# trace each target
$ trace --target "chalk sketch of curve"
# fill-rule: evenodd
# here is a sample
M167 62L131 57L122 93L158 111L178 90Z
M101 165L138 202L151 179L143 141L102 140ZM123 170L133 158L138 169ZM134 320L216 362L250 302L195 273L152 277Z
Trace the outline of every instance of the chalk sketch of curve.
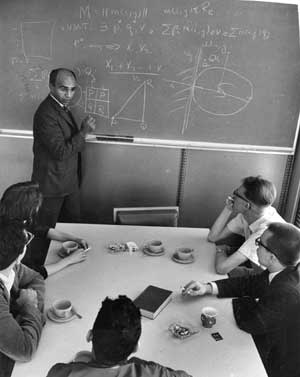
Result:
M147 92L147 86L151 86L151 80L145 80L142 84L137 87L129 97L125 100L123 104L120 108L111 118L111 126L118 124L118 120L125 120L138 123L140 124L141 129L146 129L147 125L145 121L145 115Z
M40 58L48 60L52 60L53 44L53 37L55 22L49 21L35 21L31 22L22 22L20 26L21 38L22 52L24 55L26 61L28 64L29 58Z
M182 130L182 135L188 127L189 123L190 114L193 104L206 113L217 116L231 116L238 113L247 107L253 98L253 85L250 80L238 73L226 67L228 59L228 53L224 66L214 66L206 68L199 72L200 63L202 58L202 49L199 49L196 58L196 62L195 66L179 73L178 76L188 74L179 81L171 80L165 80L175 87L174 85L183 85L187 87L174 93L174 97L181 96L173 101L181 103L185 100L185 104L181 105L170 111L170 113L184 109L184 116Z

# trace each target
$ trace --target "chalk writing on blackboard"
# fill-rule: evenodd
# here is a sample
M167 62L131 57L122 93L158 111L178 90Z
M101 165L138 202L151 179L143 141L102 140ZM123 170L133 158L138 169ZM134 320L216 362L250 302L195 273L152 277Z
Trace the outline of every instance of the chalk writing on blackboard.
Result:
M21 34L22 50L27 64L29 58L40 58L50 60L52 59L53 41L53 33L55 25L55 22L47 21L37 21L33 22L22 22L20 26Z
M164 80L172 84L182 85L187 87L176 92L174 96L177 97L174 102L179 103L185 102L185 104L181 105L170 111L170 113L180 110L184 110L184 118L181 132L183 134L188 127L191 109L193 104L205 112L212 115L225 116L233 115L241 111L250 103L253 98L253 85L250 80L238 73L226 67L228 62L229 52L227 52L225 62L223 66L213 66L201 70L202 50L200 47L196 56L196 62L194 66L178 73L178 76L182 76L181 81L169 80ZM190 83L185 82L189 79ZM185 95L186 91L189 94Z
M108 119L109 117L109 89L101 88L88 87L86 90L85 113L89 113L101 116Z
M152 81L153 80L149 79L144 81L141 85L137 87L134 91L125 101L121 107L111 118L111 125L117 124L117 120L122 120L120 119L126 120L140 124L141 129L146 129L147 125L145 121L145 114L147 95L147 86L153 88Z

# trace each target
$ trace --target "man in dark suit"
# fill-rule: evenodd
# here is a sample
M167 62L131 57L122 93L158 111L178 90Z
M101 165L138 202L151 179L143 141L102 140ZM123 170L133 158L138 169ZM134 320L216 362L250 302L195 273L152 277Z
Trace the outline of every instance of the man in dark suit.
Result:
M33 149L34 158L33 165L32 180L38 182L44 198L42 206L39 213L39 222L43 225L54 227L57 221L80 222L80 201L79 192L81 169L80 161L81 157L80 152L84 149L86 136L95 129L95 121L92 117L88 116L83 120L80 127L76 124L73 116L68 108L75 93L77 84L74 72L64 68L54 69L50 74L49 83L50 93L44 101L39 106L34 116L33 133L34 138Z
M293 225L285 223L271 223L262 235L256 239L258 257L260 264L268 268L260 274L226 279L208 283L193 281L184 286L183 295L195 296L209 294L215 294L219 297L238 297L233 300L233 310L236 322L239 327L253 336L255 342L269 377L300 377L300 359L299 354L300 342L300 230Z

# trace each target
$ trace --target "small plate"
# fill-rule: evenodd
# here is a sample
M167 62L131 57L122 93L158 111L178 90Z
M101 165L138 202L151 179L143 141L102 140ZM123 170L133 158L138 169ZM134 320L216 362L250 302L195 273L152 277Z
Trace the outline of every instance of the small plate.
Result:
M178 263L184 264L188 264L193 263L195 259L194 256L195 255L190 255L192 256L188 259L182 260L184 259L179 259L177 253L174 253L172 257L172 260Z
M154 253L150 251L148 245L145 245L142 249L142 250L146 255L153 256L160 256L164 254L165 254L165 250L163 246L162 249L162 251L158 253Z
M47 317L52 321L59 323L63 323L68 322L76 318L76 315L72 312L71 316L70 316L66 318L61 318L56 316L53 311L52 308L49 308L47 311Z

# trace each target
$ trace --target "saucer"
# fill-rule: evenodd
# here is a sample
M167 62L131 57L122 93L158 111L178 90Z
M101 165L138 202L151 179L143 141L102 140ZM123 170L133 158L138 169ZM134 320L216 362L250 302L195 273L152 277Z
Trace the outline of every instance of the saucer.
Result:
M188 264L193 263L195 259L193 254L192 256L191 254L191 257L187 259L183 260L184 259L179 259L177 253L175 252L172 256L172 260L178 263L184 264Z
M47 311L47 317L52 321L59 323L63 323L68 322L76 318L76 316L72 311L72 313L69 317L65 318L61 318L56 316L53 311L52 308L49 308Z
M149 245L145 245L142 249L142 250L144 253L145 254L151 256L160 256L164 254L165 254L165 250L163 246L162 249L160 252L156 253L154 253L151 251L150 250L148 246Z

